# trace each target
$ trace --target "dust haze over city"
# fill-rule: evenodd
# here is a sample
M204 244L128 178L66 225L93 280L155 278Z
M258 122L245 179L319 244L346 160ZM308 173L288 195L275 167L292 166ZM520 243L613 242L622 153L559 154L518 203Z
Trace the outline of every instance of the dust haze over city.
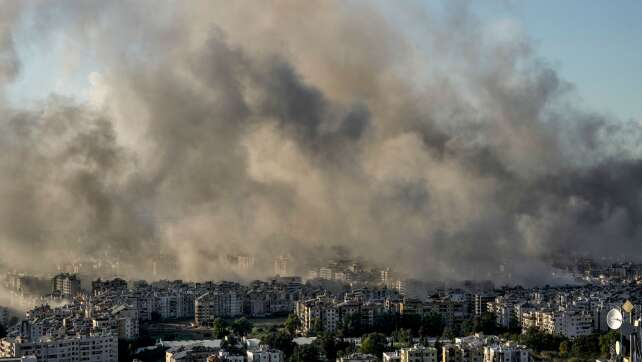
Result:
M538 284L566 281L551 265L560 254L640 261L642 202L642 130L639 121L595 109L579 99L582 90L560 75L557 64L538 53L538 43L510 22L486 21L469 1L448 1L432 7L413 2L391 11L388 4L367 1L63 2L0 1L0 270L53 274L64 263L116 263L120 275L133 278L153 278L153 272L171 279L206 280L263 278L271 274L274 259L286 254L298 271L335 258L354 258L393 269L419 280L507 279L515 283ZM34 82L34 92L46 95L34 101L12 101L9 89L21 80L56 72L62 79L54 88ZM39 75L30 74L19 49L53 55L40 61ZM239 271L231 260L239 255L251 258L251 266ZM87 81L87 87L66 86L79 76Z

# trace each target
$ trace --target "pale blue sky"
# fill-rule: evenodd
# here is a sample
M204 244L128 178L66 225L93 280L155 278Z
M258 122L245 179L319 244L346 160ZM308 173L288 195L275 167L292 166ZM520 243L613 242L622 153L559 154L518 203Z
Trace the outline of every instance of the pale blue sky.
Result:
M484 17L510 17L519 22L529 37L535 41L537 53L555 64L563 78L574 83L586 106L596 110L609 112L625 120L632 119L642 122L642 1L638 0L516 0L503 7L495 7L493 12L483 8L483 1L474 2L476 7L480 7Z
M521 26L528 37L534 41L536 53L553 64L563 78L575 84L578 93L587 108L611 114L623 120L642 121L642 1L638 0L482 0L471 2L472 6L485 22L511 19ZM34 42L32 21L28 17L23 20L15 37L22 63L22 72L15 84L9 87L9 97L15 102L30 102L42 99L52 92L78 96L79 90L89 88L87 75L96 68L90 53L82 55L83 62L73 64L74 72L65 72L69 67L61 49L65 39L55 34L51 36L52 42ZM427 7L440 7L441 0L423 0ZM388 8L391 3L384 3Z

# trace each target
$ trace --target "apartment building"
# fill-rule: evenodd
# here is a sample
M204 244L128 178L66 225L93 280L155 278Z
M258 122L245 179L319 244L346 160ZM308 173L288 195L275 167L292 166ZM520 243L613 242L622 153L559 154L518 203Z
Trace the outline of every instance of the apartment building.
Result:
M259 349L252 351L247 351L247 362L284 362L285 360L284 353L277 349L272 349L263 347Z
M199 296L195 301L195 321L197 325L207 326L212 324L216 318L235 317L242 314L242 302L235 291L212 291Z
M7 327L8 326L9 316L9 312L8 308L7 308L0 306L0 325Z
M60 273L52 278L52 292L55 293L57 292L66 297L74 297L81 289L81 283L76 274Z
M308 333L319 327L323 330L329 332L335 332L340 322L340 314L339 309L334 300L321 297L319 298L296 303L296 312L301 322L301 331L304 333Z
M525 348L520 346L500 345L493 346L488 346L484 347L484 362L529 362L530 358L530 352Z
M67 362L76 361L99 362L118 362L118 342L116 336L108 335L97 335L95 336L75 336L53 337L43 337L36 340L24 339L22 337L10 338L6 338L0 341L0 357L12 357L35 356L39 362Z
M399 354L401 362L438 362L438 350L434 347L427 347L418 345L410 348L402 348Z

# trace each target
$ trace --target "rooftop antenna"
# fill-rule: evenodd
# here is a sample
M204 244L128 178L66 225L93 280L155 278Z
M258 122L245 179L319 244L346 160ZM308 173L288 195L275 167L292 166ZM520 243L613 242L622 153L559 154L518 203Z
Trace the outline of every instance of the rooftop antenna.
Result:
M617 361L632 362L641 362L641 351L639 334L640 336L640 326L641 324L639 320L634 322L632 317L632 313L634 309L634 305L628 300L621 306L623 307L611 309L606 316L606 321L609 328L613 330L620 330L620 341L617 341L615 346L616 358ZM623 338L626 334L629 344L628 352L627 350ZM623 315L622 311L627 313Z
M618 308L613 308L607 313L606 320L608 327L612 330L620 330L620 340L616 341L615 348L615 361L621 361L623 352L622 349L622 332L620 329L623 323L623 316L621 312Z
M615 308L609 311L606 318L608 327L613 330L619 330L621 327L623 323L623 316L619 309Z

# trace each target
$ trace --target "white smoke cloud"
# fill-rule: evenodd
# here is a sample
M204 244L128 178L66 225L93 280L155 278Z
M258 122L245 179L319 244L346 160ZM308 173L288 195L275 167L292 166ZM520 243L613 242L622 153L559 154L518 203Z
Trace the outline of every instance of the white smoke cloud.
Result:
M391 265L419 278L472 278L492 276L500 264L507 265L516 280L532 281L547 276L544 259L555 253L574 251L604 255L607 241L618 244L622 253L636 251L640 233L637 177L640 173L640 128L581 110L573 101L572 87L536 55L518 24L508 20L486 26L462 3L447 3L445 12L414 14L425 41L421 50L371 3L227 2L90 2L50 3L30 10L43 31L60 33L69 38L68 47L95 54L97 72L89 74L88 102L53 96L43 107L17 109L5 105L0 120L0 182L0 244L5 251L0 258L3 265L50 267L48 261L114 253L138 275L149 273L148 261L163 250L177 265L161 265L177 277L196 279L263 275L277 255L290 253L299 264L331 254L333 246L381 264ZM228 255L253 255L254 267L246 271L232 268ZM47 36L35 41L47 46Z

